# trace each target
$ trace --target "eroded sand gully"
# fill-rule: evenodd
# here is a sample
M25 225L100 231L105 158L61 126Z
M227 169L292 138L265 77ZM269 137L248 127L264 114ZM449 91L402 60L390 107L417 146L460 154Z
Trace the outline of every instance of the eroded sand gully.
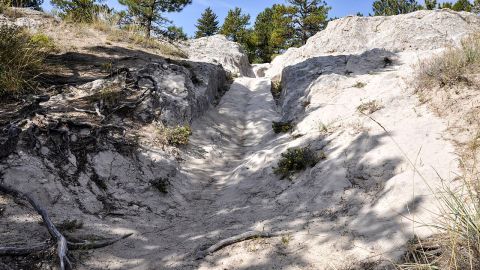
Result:
M120 269L333 269L368 261L381 261L398 258L402 253L405 242L415 234L426 235L433 233L428 229L413 225L412 218L428 223L432 218L430 211L436 207L430 187L439 184L437 171L448 180L453 179L456 163L452 145L442 137L445 127L443 122L418 103L417 99L397 76L409 76L409 68L401 66L377 74L354 77L327 75L308 94L311 102L293 134L276 135L271 129L271 123L281 117L270 93L270 80L261 78L238 78L216 108L213 108L191 125L194 131L182 165L183 182L177 185L168 210L130 220L120 219L117 228L134 229L135 236L124 243L125 249L99 250L86 265L100 267L106 265ZM281 180L271 172L281 154L287 147L307 146L316 151L324 151L328 159L297 175L293 181ZM220 241L249 231L282 232L282 236L244 241L224 248L203 259L195 260L199 252ZM366 99L379 99L385 107L371 116L389 128L390 136L366 117L356 112L356 107ZM420 172L432 182L428 185L420 180L392 139L400 144L406 154L415 161ZM369 83L364 89L348 90L358 79ZM320 121L327 123L329 132L318 129ZM399 55L406 61L413 59L411 54ZM390 78L390 84L383 83Z

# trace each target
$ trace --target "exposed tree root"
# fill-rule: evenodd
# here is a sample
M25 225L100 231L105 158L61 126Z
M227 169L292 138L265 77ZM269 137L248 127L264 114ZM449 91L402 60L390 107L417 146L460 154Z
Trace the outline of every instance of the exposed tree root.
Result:
M287 232L279 231L281 232L263 232L252 231L244 233L224 239L205 249L198 252L195 257L196 260L202 259L211 254L227 246L238 243L244 241L257 238L269 238L281 236L287 234Z
M16 198L23 199L27 201L41 217L49 233L56 242L57 246L56 250L60 261L60 270L73 269L68 256L69 247L72 250L84 249L82 250L101 248L112 244L122 239L124 239L132 235L131 233L117 238L100 241L83 241L76 243L68 242L66 238L63 235L56 227L50 218L47 212L33 197L28 194L24 193L0 183L0 192L10 195ZM42 244L31 245L27 247L0 247L0 256L14 256L27 255L31 253L38 252L49 248L53 245L47 242Z

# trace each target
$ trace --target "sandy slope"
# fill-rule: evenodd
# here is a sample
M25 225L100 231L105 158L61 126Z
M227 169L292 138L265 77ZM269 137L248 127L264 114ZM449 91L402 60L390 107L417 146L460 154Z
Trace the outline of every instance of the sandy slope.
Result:
M181 171L186 177L182 185L177 187L182 195L166 216L140 216L125 223L119 221L118 227L126 227L135 233L133 237L113 247L101 250L88 259L84 268L141 269L339 269L349 266L365 267L361 264L399 258L405 243L413 234L428 235L430 231L415 225L412 219L431 222L430 210L435 210L435 201L427 184L414 175L412 167L392 140L396 140L433 187L440 184L435 169L448 181L453 179L456 163L452 145L442 137L445 127L444 123L421 105L405 83L412 68L407 65L391 68L382 72L352 77L333 74L324 76L308 93L310 102L298 123L295 139L291 134L277 135L271 131L271 121L279 118L270 91L269 79L238 78L218 105L193 124L194 135ZM305 145L327 154L326 160L295 176L293 181L281 180L271 172L281 153L288 147ZM204 259L195 260L196 255L202 250L219 241L249 231L284 232L284 237L248 240L222 249ZM392 138L368 118L355 111L364 100L379 99L384 107L371 115L389 130ZM399 57L404 62L413 61L418 55L404 54ZM351 87L360 80L368 84L362 89ZM326 122L329 132L321 131L318 127L320 122Z

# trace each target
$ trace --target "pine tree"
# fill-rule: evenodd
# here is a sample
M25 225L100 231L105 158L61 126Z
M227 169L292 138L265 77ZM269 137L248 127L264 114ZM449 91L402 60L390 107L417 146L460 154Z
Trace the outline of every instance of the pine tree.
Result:
M457 11L464 11L471 12L472 10L472 5L469 0L459 0L452 6L452 10Z
M446 8L451 9L453 8L453 4L450 2L446 2L442 3L439 3L438 6L439 9L443 9Z
M255 53L254 62L269 62L272 60L273 56L280 53L287 48L293 46L292 42L294 34L294 29L292 25L292 19L290 14L294 12L291 7L276 4L269 8L267 8L257 16L254 27L254 31L252 37L252 41L256 48Z
M43 2L43 0L14 0L10 1L3 1L7 3L14 7L19 7L32 8L37 10L41 10L41 6ZM1 0L0 3L2 2Z
M480 12L480 0L474 0L474 2L472 8L472 12L479 14Z
M100 12L104 11L107 12L111 12L108 6L100 4L100 0L51 0L52 5L56 8L59 13L60 17L75 22L90 23L94 21Z
M422 6L415 0L376 0L373 4L373 10L375 16L388 16L409 13L418 10L422 9Z
M151 31L161 31L161 29L168 20L162 16L163 13L168 12L177 12L182 11L184 7L192 2L192 0L164 0L160 1L156 0L119 0L120 4L127 6L127 11L128 15L134 18L145 30L145 34L148 39L151 35Z
M250 15L246 14L242 14L242 9L237 7L234 9L228 11L228 15L226 17L223 25L220 31L220 33L224 35L228 38L236 42L240 41L246 34L246 30L250 20Z
M425 0L425 7L427 10L431 10L435 9L437 5L437 1L435 0Z
M210 36L217 34L219 30L218 21L217 16L209 6L203 13L202 12L201 18L199 18L196 25L197 29L196 33L195 34L195 38L199 38L203 37Z
M170 25L172 26L168 26L165 30L160 31L160 34L167 38L171 40L187 40L188 38L187 34L184 31L182 27L178 27L174 25Z
M325 28L328 22L328 13L331 8L327 5L325 1L321 0L287 0L287 2L291 4L292 9L290 14L293 20L293 23L295 30L296 45L302 45L306 43L309 38Z

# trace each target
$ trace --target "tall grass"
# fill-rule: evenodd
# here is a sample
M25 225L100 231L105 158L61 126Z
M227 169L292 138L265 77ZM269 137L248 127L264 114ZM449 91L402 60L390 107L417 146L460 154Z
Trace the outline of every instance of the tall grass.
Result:
M452 86L462 84L472 85L474 83L476 75L480 72L480 33L476 33L464 39L459 47L453 47L449 48L442 54L427 61L421 63L417 78L418 86L421 88Z
M45 57L54 47L53 42L46 36L42 34L32 35L20 28L14 26L0 25L0 96L15 96L33 90L36 85L36 79L41 73Z

